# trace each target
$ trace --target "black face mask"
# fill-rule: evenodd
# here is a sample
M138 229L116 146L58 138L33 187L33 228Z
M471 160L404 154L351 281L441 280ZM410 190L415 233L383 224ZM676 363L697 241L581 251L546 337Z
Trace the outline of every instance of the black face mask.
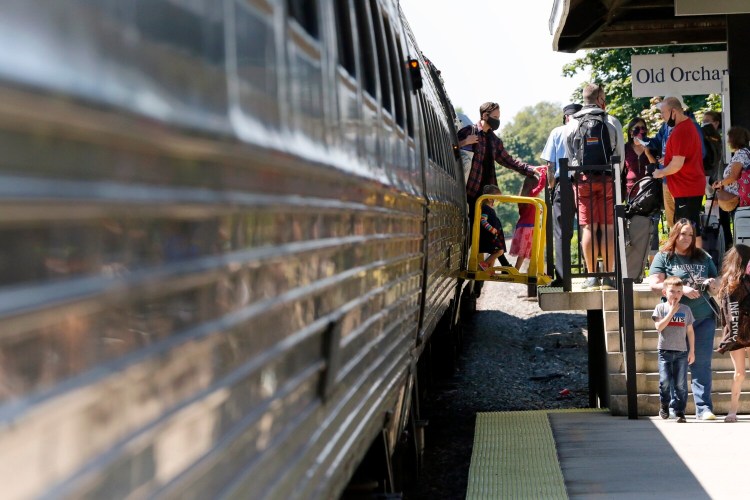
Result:
M500 124L500 120L496 118L490 117L489 116L486 120L487 123L493 131L497 130L499 128Z
M667 120L667 125L671 128L673 128L674 127L676 123L674 118L673 115L672 111L670 111L670 117L668 121Z

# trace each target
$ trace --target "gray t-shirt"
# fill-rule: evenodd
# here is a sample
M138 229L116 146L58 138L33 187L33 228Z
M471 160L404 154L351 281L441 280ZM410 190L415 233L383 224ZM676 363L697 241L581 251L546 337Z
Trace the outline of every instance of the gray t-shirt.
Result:
M686 338L687 338L687 326L694 324L694 318L691 309L684 304L680 304L679 308L668 324L659 334L658 344L657 348L661 350L684 351L688 350ZM671 308L669 304L665 302L657 304L652 315L653 321L658 321L667 316Z

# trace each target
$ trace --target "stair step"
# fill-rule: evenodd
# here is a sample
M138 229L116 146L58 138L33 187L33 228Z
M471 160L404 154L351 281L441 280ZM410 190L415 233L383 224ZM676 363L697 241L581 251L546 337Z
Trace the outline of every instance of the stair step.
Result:
M638 394L658 394L659 388L659 375L656 371L649 373L636 373L636 386ZM729 371L714 371L712 377L712 392L730 392L733 379L734 370ZM626 395L626 378L624 373L609 374L609 389L611 395ZM750 392L750 377L745 379L742 385L742 391ZM692 393L690 383L691 377L688 372L688 391Z
M657 415L660 408L659 395L652 393L650 394L639 394L637 398L638 412L638 416L653 416ZM712 397L714 412L718 417L717 422L720 422L729 410L731 395L729 392L713 392ZM610 395L610 409L613 415L627 415L627 395ZM750 413L750 392L742 392L740 398L739 413L744 414ZM692 395L688 399L686 414L689 417L695 414L695 409Z
M635 354L636 373L658 372L658 355L657 351L637 351ZM733 371L734 369L730 355L724 355L714 352L713 354L711 367L714 372L721 371ZM625 370L623 354L618 352L608 352L608 372L611 374L620 373L624 373Z
M651 291L649 285L639 285L634 289L633 300L635 310L648 310L653 311L656 304L660 299L661 295ZM618 310L618 300L617 291L604 291L602 301L603 299L602 307L604 311L614 311Z
M634 330L647 330L654 329L654 322L652 318L653 308L646 310L634 310ZM613 311L604 311L604 327L605 331L619 331L619 312L615 310Z
M658 343L658 333L656 329L635 330L635 351L656 351ZM608 352L620 352L620 335L619 331L615 330L606 332L606 346ZM717 328L714 341L714 349L718 348L722 336L721 329Z

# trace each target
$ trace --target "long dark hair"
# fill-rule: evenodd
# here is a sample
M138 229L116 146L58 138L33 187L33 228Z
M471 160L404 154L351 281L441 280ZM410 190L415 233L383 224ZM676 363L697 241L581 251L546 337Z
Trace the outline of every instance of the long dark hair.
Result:
M736 290L740 283L741 278L746 274L747 267L750 260L750 247L742 244L736 244L724 255L721 271L721 284L719 292L719 297L723 298L724 296L729 295Z
M669 234L668 239L661 249L661 251L666 252L670 259L673 258L676 250L676 242L682 229L686 226L691 226L693 230L692 240L687 250L687 255L690 260L701 260L705 254L706 255L704 251L696 246L696 235L695 228L690 220L684 218L676 221Z
M728 137L728 143L732 148L737 150L742 148L747 147L750 142L750 131L743 127L739 126L734 126L729 129L727 133Z
M633 127L637 125L638 123L642 123L647 132L648 130L647 124L644 119L639 117L634 117L628 124L626 130L628 138L627 143L632 145L633 141L632 132Z

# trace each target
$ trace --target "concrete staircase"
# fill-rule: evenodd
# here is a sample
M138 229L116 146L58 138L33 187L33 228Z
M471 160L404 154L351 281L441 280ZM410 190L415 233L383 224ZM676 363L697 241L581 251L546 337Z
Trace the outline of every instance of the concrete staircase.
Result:
M655 329L651 314L659 297L645 285L636 285L634 292L634 309L636 364L636 383L638 394L638 415L649 416L657 415L659 410L657 349L658 333ZM606 347L607 355L610 407L613 415L627 415L627 399L624 356L620 349L620 335L619 330L616 291L604 291L602 295ZM715 412L718 416L726 414L729 408L731 385L734 371L730 355L714 353L712 362L713 376L712 394ZM740 401L740 413L750 413L750 371L743 385ZM689 395L687 409L687 415L694 414L694 405L689 380L688 383ZM721 338L721 332L717 328L714 347L716 348Z

